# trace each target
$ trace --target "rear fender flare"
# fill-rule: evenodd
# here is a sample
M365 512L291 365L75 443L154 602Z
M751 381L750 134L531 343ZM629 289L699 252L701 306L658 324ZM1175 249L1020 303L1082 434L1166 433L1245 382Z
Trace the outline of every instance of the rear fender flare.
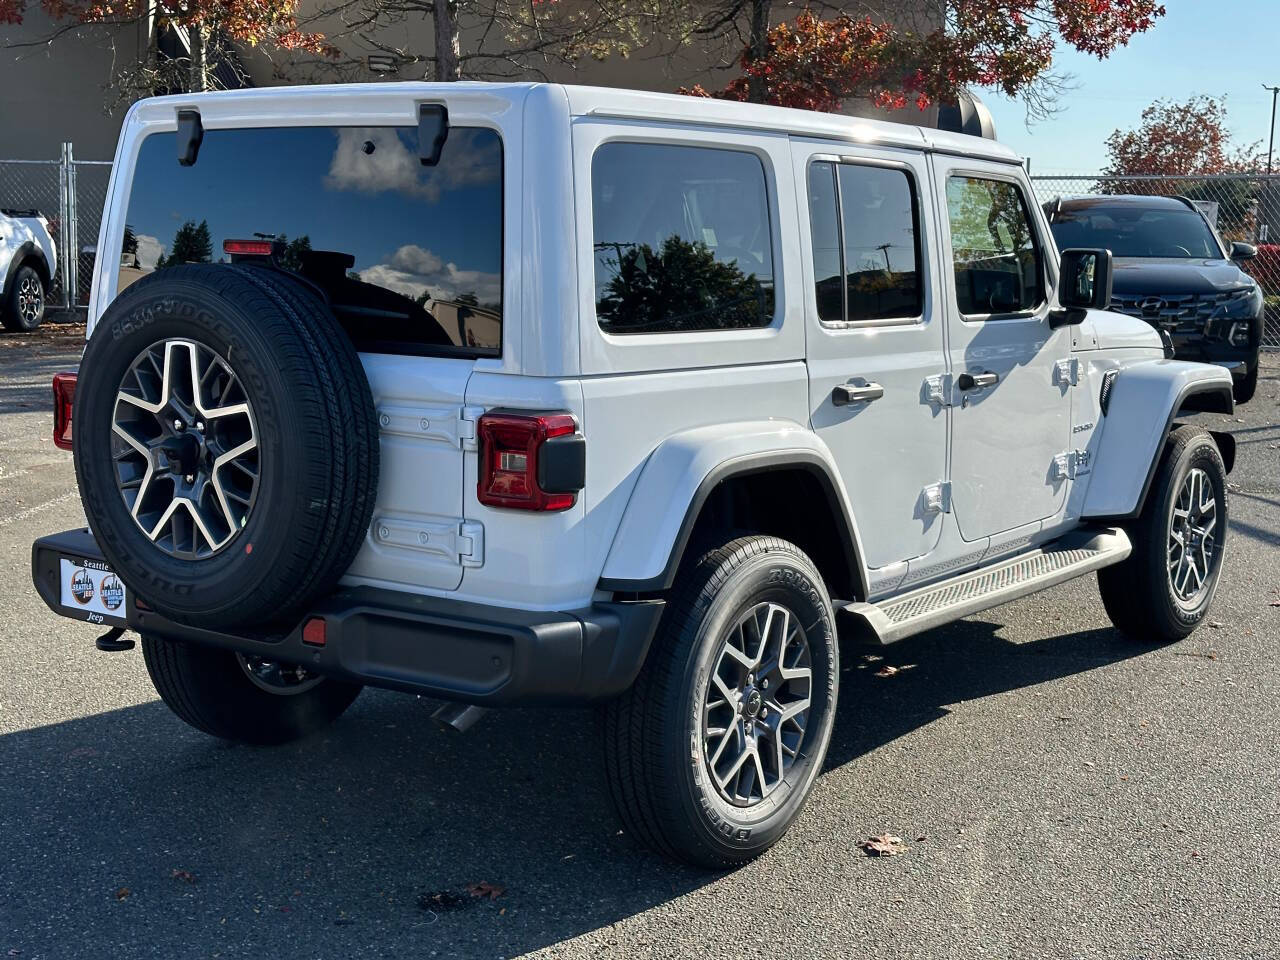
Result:
M1124 520L1140 515L1166 440L1180 411L1234 413L1231 375L1226 369L1212 365L1172 360L1156 360L1122 368L1116 378L1104 419L1100 441L1093 456L1093 467L1080 516L1086 519ZM1234 462L1234 438L1229 444L1215 434L1228 469Z
M689 429L666 439L647 457L614 537L598 586L605 591L642 593L670 588L702 507L718 484L732 477L774 470L803 469L820 482L844 544L847 562L862 597L867 595L867 572L862 562L861 540L835 460L829 448L811 430L791 421L770 420L730 423Z

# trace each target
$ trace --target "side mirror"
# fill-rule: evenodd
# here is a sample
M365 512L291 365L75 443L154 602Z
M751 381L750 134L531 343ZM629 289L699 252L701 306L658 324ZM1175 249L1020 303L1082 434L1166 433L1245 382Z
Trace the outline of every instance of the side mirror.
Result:
M1236 241L1231 244L1230 255L1230 259L1236 261L1242 261L1252 259L1258 257L1258 249L1255 245L1243 242Z
M1107 249L1069 249L1062 252L1059 275L1059 305L1069 309L1105 309L1109 306L1112 295L1112 253Z

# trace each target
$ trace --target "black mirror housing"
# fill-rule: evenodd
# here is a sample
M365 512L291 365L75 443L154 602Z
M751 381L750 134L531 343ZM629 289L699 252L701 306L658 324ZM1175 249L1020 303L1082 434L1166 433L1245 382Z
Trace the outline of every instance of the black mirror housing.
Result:
M1236 261L1240 261L1252 259L1258 257L1258 249L1255 245L1244 242L1236 241L1231 244L1230 255L1230 259Z
M1069 249L1062 251L1060 264L1058 297L1060 306L1069 309L1107 309L1112 299L1112 253L1105 249Z

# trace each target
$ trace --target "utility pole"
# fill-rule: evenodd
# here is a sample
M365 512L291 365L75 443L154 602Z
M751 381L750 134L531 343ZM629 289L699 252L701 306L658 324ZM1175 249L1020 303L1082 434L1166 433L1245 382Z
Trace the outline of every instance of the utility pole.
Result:
M1280 94L1280 86L1270 86L1263 84L1263 89L1272 92L1273 98L1267 168L1267 175L1272 174L1272 159L1274 143L1277 95Z

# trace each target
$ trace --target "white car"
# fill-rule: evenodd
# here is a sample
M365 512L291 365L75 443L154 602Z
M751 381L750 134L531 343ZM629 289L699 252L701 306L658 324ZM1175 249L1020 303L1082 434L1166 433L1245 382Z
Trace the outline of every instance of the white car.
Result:
M291 741L335 720L366 684L444 699L441 718L463 729L487 706L599 703L610 790L627 831L664 854L713 868L743 862L772 845L796 818L820 772L836 718L841 638L882 645L1094 570L1114 624L1137 643L1175 642L1205 619L1223 568L1233 438L1180 424L1184 411L1233 411L1231 374L1219 366L1169 360L1158 332L1141 320L1102 310L1110 298L1110 253L1058 250L1017 155L992 141L910 126L714 100L543 84L402 84L252 90L148 100L133 107L123 128L98 249L126 254L98 257L82 368L56 381L58 443L71 448L89 528L39 539L33 552L34 585L56 613L109 626L99 646L126 649L135 630L156 689L178 717L216 737L258 743Z
M49 221L36 210L7 209L0 209L0 323L8 330L27 331L35 329L43 320L46 307L47 295L57 266L56 249L50 233Z

